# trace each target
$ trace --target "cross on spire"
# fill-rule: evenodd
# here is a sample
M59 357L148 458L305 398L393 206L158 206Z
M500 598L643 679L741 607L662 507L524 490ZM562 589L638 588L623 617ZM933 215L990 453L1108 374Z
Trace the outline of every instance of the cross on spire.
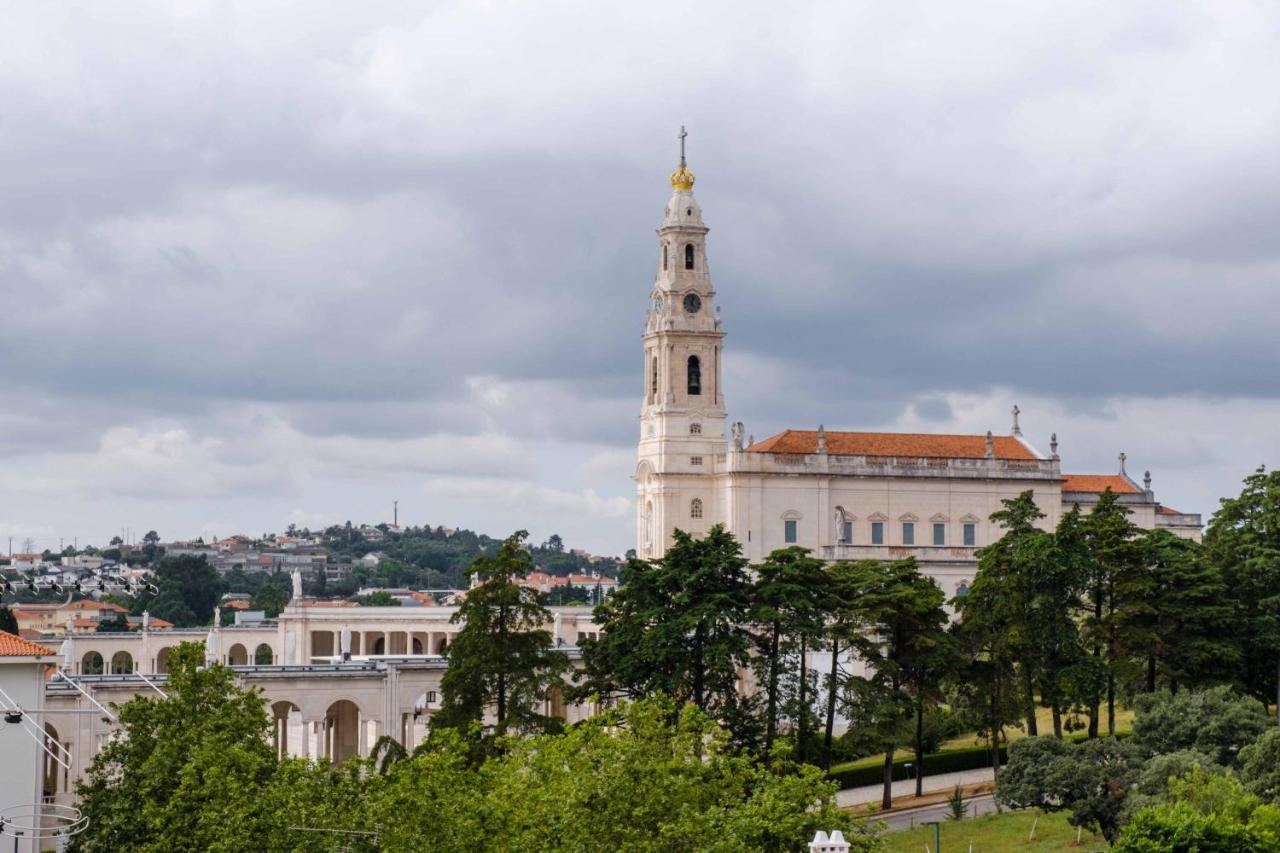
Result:
M1015 436L1021 436L1022 433L1020 428L1019 421L1020 408L1015 404L1012 409L1012 416L1013 420L1011 433Z
M682 125L678 138L680 142L680 163L681 167L686 167L685 141L688 134L684 126Z

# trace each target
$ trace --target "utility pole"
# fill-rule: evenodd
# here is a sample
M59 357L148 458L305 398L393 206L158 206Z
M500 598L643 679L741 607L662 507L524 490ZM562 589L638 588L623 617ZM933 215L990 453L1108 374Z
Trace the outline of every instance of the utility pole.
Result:
M393 526L398 527L398 500L393 500Z

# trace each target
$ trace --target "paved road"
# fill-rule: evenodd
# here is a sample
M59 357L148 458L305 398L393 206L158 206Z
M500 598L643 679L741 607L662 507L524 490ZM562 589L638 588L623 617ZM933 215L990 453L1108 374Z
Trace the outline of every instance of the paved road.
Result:
M891 832L920 825L933 821L943 821L949 812L947 803L941 803L874 817L873 819L883 821ZM965 800L969 807L965 817L975 817L995 812L994 795L984 794Z
M924 780L923 789L925 793L944 791L950 791L958 784L965 786L977 783L994 781L993 771L989 768L979 769L926 776ZM837 793L836 802L842 806L847 806L869 802L880 802L883 789L882 783L863 787L844 789ZM908 779L894 782L892 790L894 798L908 796L914 793L915 781Z

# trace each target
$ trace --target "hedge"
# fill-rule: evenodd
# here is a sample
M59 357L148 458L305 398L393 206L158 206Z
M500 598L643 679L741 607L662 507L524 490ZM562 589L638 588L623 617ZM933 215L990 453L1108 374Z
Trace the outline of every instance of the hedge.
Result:
M991 754L989 746L973 746L924 756L927 775L933 775L991 767ZM882 784L884 769L882 762L874 765L834 771L827 776L840 785L840 789ZM892 780L897 781L914 778L915 766L908 772L907 765L915 763L914 755L894 760ZM1087 739L1087 734L1082 732L1065 736L1067 742L1080 742ZM1007 746L1001 746L1000 753L1002 767L1008 761ZM1117 732L1117 738L1129 737L1130 731Z
M985 746L975 746L925 756L925 769L927 774L931 775L991 767L991 750ZM837 782L841 789L881 784L884 777L883 763L871 766L851 768L830 773L829 778ZM893 781L914 778L914 756L895 760L893 766ZM1000 749L1002 764L1007 758L1007 746ZM907 764L913 765L912 770L908 770Z

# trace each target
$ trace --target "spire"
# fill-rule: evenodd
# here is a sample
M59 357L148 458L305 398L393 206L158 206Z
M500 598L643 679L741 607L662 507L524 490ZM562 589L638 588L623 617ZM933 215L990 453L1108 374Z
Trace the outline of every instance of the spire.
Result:
M1019 417L1020 411L1019 407L1015 404L1012 409L1012 423L1011 434L1020 437L1022 433L1019 423Z
M683 125L678 138L680 142L680 159L679 168L671 174L670 181L673 188L676 192L688 192L692 190L696 177L687 167L685 148L685 140L688 134Z

